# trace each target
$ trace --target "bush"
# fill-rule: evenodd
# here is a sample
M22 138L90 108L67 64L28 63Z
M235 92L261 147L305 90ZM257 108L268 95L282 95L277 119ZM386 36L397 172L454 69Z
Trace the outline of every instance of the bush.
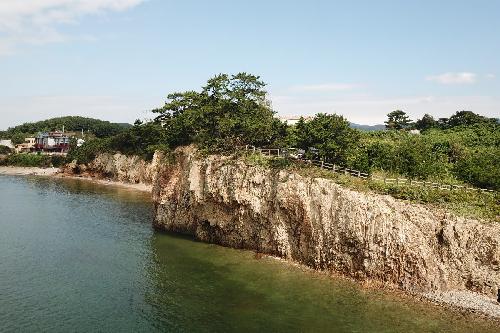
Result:
M450 182L466 182L472 185L485 188L498 189L500 188L500 138L500 127L491 122L485 122L459 126L444 130L436 128L427 129L422 135L413 135L403 131L362 132L359 144L349 151L347 162L348 167L370 173L374 173L380 171L414 179L435 180Z
M476 150L467 150L458 160L454 166L453 170L457 177L469 183L479 187L485 187L497 190L500 190L500 153L498 147L484 147Z
M310 148L315 148L319 157L324 159L330 162L345 165L349 158L349 156L358 144L360 133L359 131L351 128L348 121L343 117L335 114L329 115L319 113L312 120L305 122L302 118L297 124L296 132L287 132L294 136L289 141L295 140L298 147L307 150Z
M95 139L85 142L81 147L72 146L66 158L71 161L76 160L77 163L84 164L90 163L98 154L107 152L111 152L109 139Z
M25 167L38 167L45 168L53 166L58 167L66 163L66 158L62 156L53 156L38 154L12 154L5 159L0 162L3 165Z
M4 155L9 154L12 152L11 148L10 148L6 146L0 145L0 155Z

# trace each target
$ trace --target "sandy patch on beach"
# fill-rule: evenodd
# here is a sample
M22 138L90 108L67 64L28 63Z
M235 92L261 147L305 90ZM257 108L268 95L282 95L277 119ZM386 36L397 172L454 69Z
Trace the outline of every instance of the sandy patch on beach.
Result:
M22 167L0 166L0 175L27 176L48 176L60 178L78 179L81 180L90 181L100 185L111 186L116 186L151 193L152 186L141 183L137 184L128 183L116 181L109 179L101 179L84 176L77 176L69 175L62 173L59 168L49 168L27 167Z

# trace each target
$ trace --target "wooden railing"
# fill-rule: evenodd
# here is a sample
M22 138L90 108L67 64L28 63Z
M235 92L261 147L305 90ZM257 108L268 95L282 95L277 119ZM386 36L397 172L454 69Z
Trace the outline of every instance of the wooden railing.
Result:
M399 186L418 186L443 190L460 190L469 191L494 192L495 190L478 188L469 186L448 184L420 181L404 178L392 178L380 177L361 172L362 171L347 168L334 164L325 162L320 160L311 160L297 159L297 160L323 169L342 174L361 178L366 180L379 181L388 184ZM283 157L288 155L289 149L284 149L274 148L270 149L266 148L260 148L250 145L239 147L237 149L261 154L265 156L274 157Z

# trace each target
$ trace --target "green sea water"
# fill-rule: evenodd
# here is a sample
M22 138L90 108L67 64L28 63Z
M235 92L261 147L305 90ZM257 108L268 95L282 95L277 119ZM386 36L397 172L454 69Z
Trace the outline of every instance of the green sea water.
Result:
M0 176L0 332L500 332L500 328L487 321L454 313L435 306L385 292L362 289L357 284L310 271L270 258L258 258L251 252L224 248L154 231L151 226L154 208L146 194L75 180L61 180L37 178Z

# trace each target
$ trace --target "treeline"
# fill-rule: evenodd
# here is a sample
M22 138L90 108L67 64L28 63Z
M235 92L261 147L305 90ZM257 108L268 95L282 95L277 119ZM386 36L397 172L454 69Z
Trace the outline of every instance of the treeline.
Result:
M90 134L96 137L101 138L109 137L118 134L131 127L133 125L122 123L114 123L97 119L77 116L68 116L64 117L59 117L41 121L24 123L24 124L9 128L5 131L0 131L0 138L11 139L14 144L24 142L25 137L31 136L39 132L61 130L64 128L65 131L81 132L83 130L85 134Z
M395 110L387 115L388 117L387 121L385 121L385 125L386 129L400 130L405 129L416 129L420 131L425 131L431 129L449 129L462 126L470 126L479 124L488 125L498 125L498 118L490 118L482 116L471 111L459 111L457 112L449 118L439 118L436 120L433 116L426 114L420 119L414 122L409 117L403 110Z
M175 93L168 95L168 100L162 108L153 110L158 115L154 122L148 123L136 122L132 128L116 136L87 143L81 147L72 151L69 156L83 162L88 162L98 153L104 151L118 151L128 154L134 154L150 158L156 148L170 150L176 147L193 143L198 145L200 149L210 153L221 153L234 151L235 146L242 145L247 143L261 146L276 144L286 137L287 126L275 117L275 113L266 99L265 84L256 76L244 73L231 76L222 74L210 79L200 92L192 91Z
M67 157L69 161L76 160L80 163L87 163L93 160L97 154L108 152L119 152L123 154L140 156L147 160L152 158L156 150L162 150L166 151L171 148L167 143L167 137L166 132L159 122L149 122L143 123L137 120L134 125L118 134L110 137L98 138L85 142L81 147L77 147L75 142L70 142L70 150Z
M350 127L347 119L338 115L319 114L309 121L302 119L293 127L277 119L266 96L265 85L257 76L244 73L230 76L223 74L212 77L200 91L189 91L170 94L164 106L153 111L157 114L156 121L148 123L137 122L134 126L116 135L91 141L71 152L70 157L83 162L89 161L98 153L104 151L118 151L128 154L135 154L150 158L155 149L169 150L181 145L194 144L207 153L218 153L233 152L236 146L248 144L263 147L294 147L304 149L309 156L359 170L366 173L381 172L419 179L469 183L477 186L500 189L500 128L496 119L486 118L469 111L460 111L448 118L435 119L427 115L413 123L404 112L399 110L389 113L385 131L364 132ZM411 134L407 131L413 128L421 129L422 135Z

